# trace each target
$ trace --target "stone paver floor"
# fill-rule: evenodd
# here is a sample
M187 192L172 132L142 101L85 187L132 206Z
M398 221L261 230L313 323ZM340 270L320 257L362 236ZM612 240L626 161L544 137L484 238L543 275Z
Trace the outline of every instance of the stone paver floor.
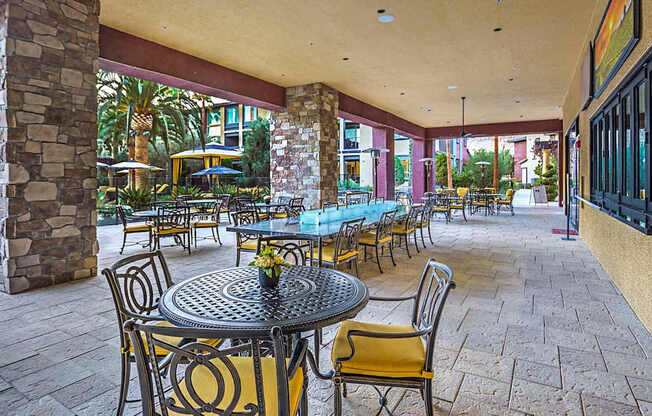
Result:
M438 337L434 392L438 415L652 415L652 338L582 241L564 242L550 232L550 228L563 228L564 220L558 208L517 208L517 216L472 216L467 224L460 217L447 225L440 219L432 225L435 244L410 260L401 252L396 269L386 263L386 273L381 275L373 262L361 266L361 277L373 293L385 295L411 294L428 256L452 266L458 287L448 299ZM112 300L103 277L95 278L12 296L0 294L0 415L112 415L115 407L119 379L118 336ZM190 257L178 248L164 248L174 279L180 280L211 270L234 266L233 236L223 231L223 248L203 240ZM379 406L374 392L368 387L351 386L343 407L346 415L375 414ZM408 305L371 303L356 319L396 323L409 321ZM122 236L120 226L99 228L99 269L117 260ZM333 390L329 382L310 380L310 414L331 415ZM395 390L390 395L390 405L397 415L423 415L423 405L418 392ZM322 365L329 365L329 344L322 350ZM325 340L331 340L336 327L325 329ZM131 405L125 415L139 414L137 406ZM128 247L124 255L141 252L139 247ZM133 382L131 396L136 397L137 385Z

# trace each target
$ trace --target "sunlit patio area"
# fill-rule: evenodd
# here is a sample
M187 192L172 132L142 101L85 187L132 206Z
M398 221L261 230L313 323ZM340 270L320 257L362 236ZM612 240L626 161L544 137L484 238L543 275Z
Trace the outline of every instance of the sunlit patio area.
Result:
M452 267L457 288L450 293L437 336L433 391L436 415L505 414L626 415L650 414L652 398L652 339L581 239L562 243L550 230L562 226L564 219L559 208L516 208L516 215L472 216L467 224L457 215L447 225L443 219L432 221L433 244L409 260L404 252L397 254L397 268L383 257L385 273L381 275L373 262L361 263L360 276L372 295L395 296L413 293L427 258L431 257ZM120 369L118 330L113 302L104 277L100 277L12 296L0 296L2 344L0 348L0 413L8 415L113 415L116 410ZM223 247L209 240L199 242L191 257L179 247L162 248L174 280L178 282L213 270L234 267L234 234L222 231ZM409 302L389 306L373 300L355 319L370 322L404 324L410 322ZM370 386L351 386L343 403L344 415L374 415L380 408L377 395ZM311 378L308 389L310 415L329 415L333 414L333 383ZM388 406L397 415L423 414L423 403L418 392L396 388L388 396ZM122 226L107 226L100 237L99 268L107 267L119 259ZM337 326L325 328L321 358L324 367L330 366L330 351ZM139 402L128 404L125 415L141 414ZM138 397L138 384L133 373L130 397ZM126 247L124 255L140 253L140 247ZM247 263L253 255L244 255Z

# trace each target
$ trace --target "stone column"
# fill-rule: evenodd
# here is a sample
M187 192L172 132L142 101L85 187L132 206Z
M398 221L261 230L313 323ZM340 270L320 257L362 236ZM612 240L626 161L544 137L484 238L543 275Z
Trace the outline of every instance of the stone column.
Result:
M0 91L0 290L11 293L95 275L97 271L96 213L95 206L97 191L96 168L96 74L98 67L99 2L95 0L0 0L0 68L3 81Z
M434 186L434 170L435 168L434 161L431 169L429 183L431 189L426 189L426 170L425 163L420 159L433 157L433 140L420 140L412 139L412 195L414 201L420 201L425 191L431 191Z
M393 200L395 196L394 158L395 152L394 138L395 134L394 129L386 127L374 127L372 130L372 137L373 147L378 148L384 148L389 150L389 152L382 153L379 163L378 170L378 197L382 197L388 200ZM373 170L373 159L372 162L371 160Z
M303 196L305 208L319 208L322 201L337 201L338 158L338 127L337 120L339 104L337 91L321 83L286 88L286 109L281 111L273 111L271 115L270 132L271 137L270 148L270 176L272 197L285 196Z

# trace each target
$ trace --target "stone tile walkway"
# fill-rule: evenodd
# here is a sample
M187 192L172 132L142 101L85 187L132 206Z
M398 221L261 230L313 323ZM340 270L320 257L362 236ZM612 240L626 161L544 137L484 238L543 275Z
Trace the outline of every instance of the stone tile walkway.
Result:
M437 220L432 227L435 243L410 261L404 253L399 254L397 269L386 264L387 273L380 275L372 262L361 267L361 276L374 294L388 295L411 294L427 257L433 257L453 267L458 288L449 297L438 338L434 393L438 415L652 415L652 335L645 329L582 241L562 242L549 229L563 228L564 220L558 208L518 208L514 217L504 214L497 217L472 216L467 224L460 217L447 225ZM0 415L113 415L119 376L118 341L112 300L103 278L99 277L13 296L0 293ZM178 248L163 249L176 281L215 269L234 266L233 236L223 231L224 247L217 247L209 241L202 241L190 257ZM346 415L374 415L379 407L374 391L367 387L350 386L344 409ZM407 304L391 305L372 302L356 319L397 323L410 321ZM100 269L117 260L121 239L120 227L110 226L99 228ZM329 382L310 381L310 414L332 415L332 389ZM417 392L394 390L389 398L396 415L423 415L423 404ZM322 350L323 365L329 365L329 344ZM138 406L130 406L125 415L139 414ZM325 330L325 340L332 340L334 327ZM141 252L139 247L128 247L124 255Z

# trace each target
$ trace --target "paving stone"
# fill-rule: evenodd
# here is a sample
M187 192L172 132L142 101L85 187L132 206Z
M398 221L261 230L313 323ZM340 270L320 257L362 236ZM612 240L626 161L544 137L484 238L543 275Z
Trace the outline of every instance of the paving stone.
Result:
M582 401L585 415L598 416L640 416L641 414L636 405L628 405L602 399L588 395L582 394Z
M507 407L509 399L510 387L509 383L504 383L490 379L467 374L464 379L460 388L459 395L464 396L476 402L503 407Z
M651 380L652 380L652 360L643 358L606 351L603 354L609 372L612 372L629 376Z
M548 366L523 360L517 360L515 368L514 377L519 378L533 382L547 385L558 388L562 388L561 383L560 369L557 367Z
M25 395L20 392L15 388L11 388L0 391L0 414L5 415L9 415L12 413L25 406L29 401Z
M507 407L489 404L475 401L467 396L460 396L454 403L449 416L473 415L494 416L503 416L508 411Z
M11 413L12 416L76 416L73 412L60 403L51 396L46 396L30 402Z
M505 345L504 355L509 357L522 359L531 361L546 365L559 367L559 360L558 347L554 345L535 343L521 343L508 341Z
M638 343L635 339L621 338L616 338L601 336L597 336L597 339L600 346L601 350L606 351L610 351L624 354L633 355L644 358L646 358L645 354Z
M433 380L433 397L446 401L453 402L464 377L464 374L457 371L446 369L435 369L435 374Z
M547 386L514 378L512 385L510 404L510 408L531 414L554 415L582 416L582 412L579 394L569 391L562 390Z
M397 416L409 416L425 414L425 410L424 403L419 393L409 389L393 413ZM441 400L433 399L433 405L434 411L433 416L448 416L452 407L452 403ZM312 407L309 411L313 411Z
M118 388L114 389L96 397L86 401L73 409L72 409L77 416L115 416L118 402L117 400L119 392ZM142 409L139 403L128 403L122 416L134 416L141 413Z
M640 379L632 377L626 377L632 390L635 398L638 400L642 400L652 402L652 381L648 380Z
M455 370L490 378L499 381L510 382L513 371L514 361L512 358L496 356L496 355L478 351L471 350L463 348L453 368Z
M545 343L555 345L586 351L597 352L599 349L596 339L594 335L552 328L546 328L545 333Z
M28 358L21 360L0 368L0 376L6 380L13 381L24 376L44 369L54 364L54 362L41 354L37 354Z
M91 399L114 388L117 385L101 376L96 374L69 385L51 394L55 399L64 404L69 408L74 408ZM116 383L120 380L115 380Z
M40 354L48 358L54 362L59 362L71 359L92 350L102 347L106 345L104 342L90 336L80 336L51 345L43 349L39 350Z
M572 367L566 367L562 366L562 385L564 389L586 394L590 394L605 399L627 404L635 404L635 399L627 381L624 376L593 370L584 371L578 370Z
M562 367L571 366L577 371L591 371L596 370L603 371L607 371L603 358L599 353L590 353L585 351L581 351L560 347L559 350L560 360Z
M652 402L650 402L638 401L639 408L641 412L642 416L652 416Z
M39 372L30 374L16 380L12 384L22 393L30 399L35 399L39 398L92 375L92 372L84 369L69 360L44 369Z

